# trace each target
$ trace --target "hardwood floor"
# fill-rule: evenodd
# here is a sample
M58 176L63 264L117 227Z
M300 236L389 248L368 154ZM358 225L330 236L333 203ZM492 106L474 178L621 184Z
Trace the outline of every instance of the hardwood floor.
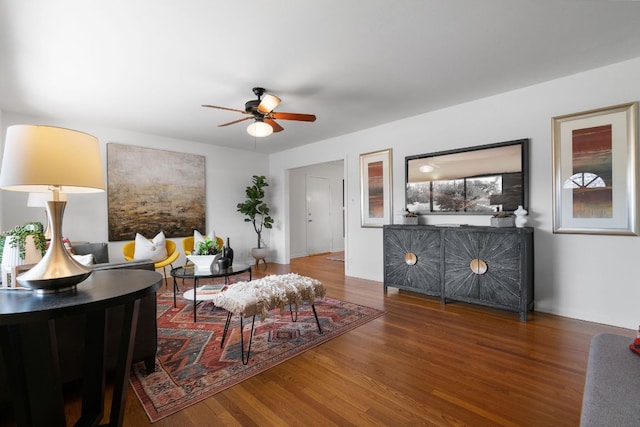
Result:
M260 275L281 273L291 271L321 279L327 288L329 296L385 310L385 315L180 412L153 424L158 427L173 426L357 425L506 426L578 426L590 338L599 332L617 332L634 337L634 331L540 313L532 313L528 322L519 322L518 314L460 303L441 305L437 299L409 294L392 288L384 296L381 283L344 276L342 262L327 259L326 254L292 260L290 265L269 264L267 268L260 266ZM126 407L125 426L151 425L133 390L129 389ZM80 411L71 404L69 412Z

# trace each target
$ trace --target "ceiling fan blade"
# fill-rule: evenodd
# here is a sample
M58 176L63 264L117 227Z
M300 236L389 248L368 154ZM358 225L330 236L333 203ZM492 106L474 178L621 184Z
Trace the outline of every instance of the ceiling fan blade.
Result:
M272 111L281 101L281 99L273 95L265 94L257 108L260 113L266 114Z
M284 128L278 124L278 123L271 119L264 119L264 122L268 124L273 128L273 132L279 132L284 130Z
M217 126L219 127L223 127L237 123L248 120L253 119L253 117L246 117L233 121L219 125Z
M316 116L312 114L289 113L285 112L273 112L269 114L269 118L274 119L291 120L302 121L313 122L316 120Z
M245 111L242 110L225 107L216 106L212 105L202 105L202 107L204 107L218 109L237 112L244 114L250 114Z

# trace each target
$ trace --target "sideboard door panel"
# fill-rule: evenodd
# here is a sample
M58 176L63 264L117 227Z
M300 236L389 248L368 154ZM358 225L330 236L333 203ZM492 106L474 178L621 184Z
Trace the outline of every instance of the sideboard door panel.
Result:
M520 307L520 239L518 235L511 233L498 233L463 231L455 231L445 233L445 296L449 298L465 300L472 302L482 302L492 306L516 309ZM484 267L480 270L474 271L474 260Z
M387 286L391 286L422 293L439 296L442 294L441 262L441 238L439 230L419 229L414 229L408 228L384 228L384 285L386 290Z

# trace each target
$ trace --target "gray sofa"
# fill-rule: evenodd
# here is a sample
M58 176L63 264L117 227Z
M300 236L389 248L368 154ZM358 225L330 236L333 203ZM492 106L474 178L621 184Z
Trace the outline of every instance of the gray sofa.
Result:
M634 353L627 347L633 342L633 338L616 334L604 333L595 336L591 341L581 414L581 427L612 426L620 427L629 426L640 427L640 410L637 405L640 400L640 355Z
M72 316L59 319L55 322L56 337L58 341L60 369L63 383L70 383L81 379L83 374L85 321L83 316ZM156 294L154 293L140 300L138 319L132 362L144 362L147 373L155 371L155 358L157 350L157 319ZM83 255L91 253L98 262L91 267L95 270L116 269L143 269L155 271L154 263L150 260L145 260L109 263L107 243L83 243L73 245L76 254ZM116 351L121 333L123 312L123 306L109 310L107 319L108 323L106 365L108 371L114 371L117 358ZM0 351L0 407L9 404L11 395L8 389L3 358Z

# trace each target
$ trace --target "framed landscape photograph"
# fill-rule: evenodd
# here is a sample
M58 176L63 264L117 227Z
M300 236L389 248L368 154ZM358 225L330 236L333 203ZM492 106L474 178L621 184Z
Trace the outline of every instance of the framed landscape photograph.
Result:
M637 235L636 205L637 201L637 102L555 117L552 120L553 170L553 233L561 233Z
M388 149L380 151L373 152L360 155L361 202L361 227L381 227L386 224L390 224L392 216L392 173L391 163L392 149Z

